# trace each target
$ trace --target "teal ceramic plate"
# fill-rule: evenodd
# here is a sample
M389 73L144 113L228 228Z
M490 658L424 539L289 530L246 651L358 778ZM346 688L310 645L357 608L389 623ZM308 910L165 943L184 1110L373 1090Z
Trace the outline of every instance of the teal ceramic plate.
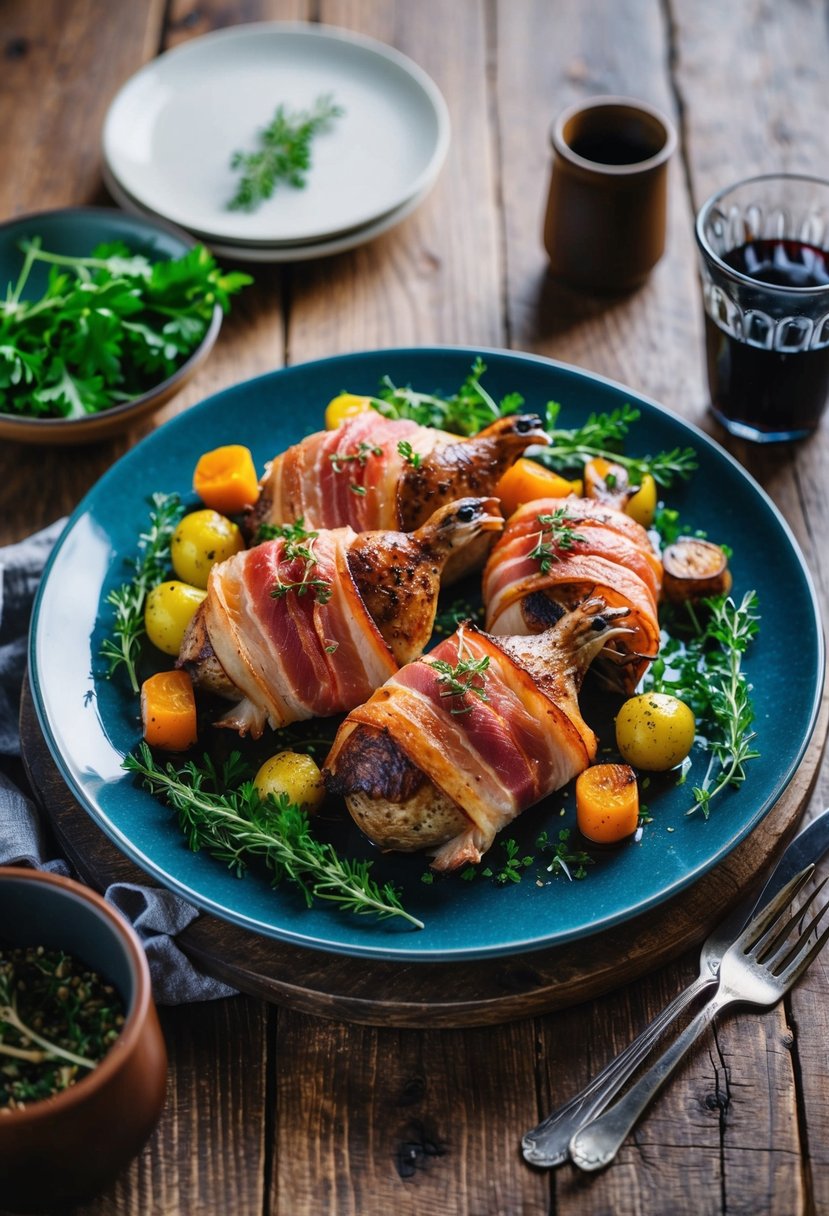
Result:
M197 244L191 236L159 221L132 216L114 208L79 207L36 213L18 217L0 226L0 292L5 296L8 285L17 281L24 263L24 255L19 246L21 240L41 236L43 249L63 255L87 256L100 244L121 241L132 251L155 261L181 257ZM222 313L217 304L210 324L200 344L171 375L132 399L103 411L76 419L27 417L23 415L0 412L0 438L33 444L71 445L96 441L128 429L145 415L158 409L173 397L195 373L212 349L221 327ZM49 271L43 264L35 266L27 282L24 298L36 299L45 291Z
M645 795L653 818L639 842L600 852L582 882L551 876L538 862L526 870L522 882L500 886L484 877L423 883L424 857L379 855L344 816L321 826L349 856L372 858L377 878L398 882L407 908L426 923L422 931L397 921L376 922L320 905L311 909L287 886L274 890L261 873L235 879L220 862L189 851L169 811L121 770L122 757L140 741L138 705L119 679L106 680L99 652L110 616L105 596L121 582L147 515L147 496L155 490L189 494L194 464L200 452L230 441L249 445L259 466L321 423L324 404L341 390L375 393L384 374L422 390L452 393L465 378L477 350L438 348L357 353L278 371L225 390L165 424L123 457L79 504L53 554L37 598L31 635L30 666L36 708L52 754L75 797L118 847L154 879L209 912L260 933L308 947L349 954L429 961L511 954L583 938L656 907L718 864L771 810L794 774L814 729L823 678L823 640L812 582L792 535L774 505L733 459L703 434L622 386L549 360L511 353L484 350L487 386L496 398L517 389L530 407L541 411L549 399L561 402L561 425L577 425L591 411L608 411L628 401L642 410L627 449L642 454L691 444L698 454L699 472L668 495L686 523L733 548L734 595L756 589L763 623L745 665L753 687L759 759L751 762L746 783L720 796L709 819L686 816L691 785L701 779L707 757L696 753L688 783L678 787L674 776L652 782ZM522 815L508 831L529 854L539 833L574 825L572 797L558 796ZM497 842L488 859L497 867L504 854Z

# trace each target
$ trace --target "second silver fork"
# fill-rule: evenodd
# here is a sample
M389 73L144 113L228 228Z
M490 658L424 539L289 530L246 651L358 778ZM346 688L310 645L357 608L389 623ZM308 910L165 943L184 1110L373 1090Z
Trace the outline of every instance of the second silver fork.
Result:
M810 865L788 883L778 895L749 925L724 955L720 967L717 992L655 1063L614 1106L577 1132L569 1146L570 1157L582 1170L594 1171L608 1165L644 1110L687 1052L718 1013L729 1004L740 1002L766 1007L776 1004L804 972L829 937L829 926L813 941L813 932L829 905L825 905L799 933L794 941L790 940L795 923L800 920L825 884L825 879L799 909L791 910L792 901L814 872L814 865Z

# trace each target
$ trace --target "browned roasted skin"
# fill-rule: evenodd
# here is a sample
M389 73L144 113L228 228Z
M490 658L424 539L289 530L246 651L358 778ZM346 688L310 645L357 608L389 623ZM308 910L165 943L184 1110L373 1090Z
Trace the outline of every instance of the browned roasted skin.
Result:
M427 644L432 632L442 572L450 558L464 551L482 535L500 530L504 526L497 499L466 497L439 508L423 525L412 532L367 532L359 535L348 552L348 564L367 609L400 666L420 655Z
M495 498L467 497L438 508L425 524L411 533L379 531L360 533L347 553L348 566L369 613L399 666L421 655L432 633L442 573L448 561L466 550L482 536L502 530L504 521ZM237 693L217 661L204 624L205 608L200 605L185 635L177 665L188 670L195 684L201 689L232 699Z
M410 531L422 524L439 506L467 495L492 494L501 476L529 446L549 444L549 439L538 416L533 414L503 416L471 438L462 438L439 445L416 466L407 465L398 487L398 516L402 530Z

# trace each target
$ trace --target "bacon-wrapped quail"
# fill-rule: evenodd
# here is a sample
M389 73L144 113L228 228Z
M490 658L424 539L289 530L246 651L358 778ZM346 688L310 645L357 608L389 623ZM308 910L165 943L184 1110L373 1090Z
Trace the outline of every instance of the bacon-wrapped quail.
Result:
M494 637L466 624L427 655L397 671L367 702L351 711L339 729L324 769L328 791L345 798L350 813L365 834L383 849L432 852L434 869L451 870L469 862L477 863L498 832L516 816L568 782L590 764L596 753L597 738L580 713L578 694L584 674L597 653L624 632L616 622L627 614L625 608L608 609L599 598L580 605L541 635L521 637Z
M548 627L555 618L585 599L598 594L609 607L626 607L629 633L621 637L603 656L614 663L612 670L614 681L622 691L632 691L659 649L659 630L657 611L662 581L662 565L645 529L623 511L591 499L572 497L561 499L541 499L523 505L511 517L491 552L483 574L483 596L486 609L486 629L496 634L536 633Z
M529 446L549 443L539 417L529 414L502 417L469 439L404 420L389 419L371 409L343 422L336 430L316 432L277 456L266 469L257 503L248 516L247 525L252 533L262 523L285 523L300 519L310 528L333 528L347 525L358 532L378 529L411 531L423 524L437 508L465 496L492 495L502 474ZM445 570L444 581L453 581L483 562L488 542L465 549L462 561L454 557Z
M268 723L274 729L294 721L343 713L363 701L404 663L420 654L431 637L442 571L448 560L485 533L504 526L495 499L468 497L440 508L415 532L355 532L352 528L322 529L264 542L212 567L206 597L195 614L179 654L178 665L188 670L196 687L235 702L218 724L258 738Z

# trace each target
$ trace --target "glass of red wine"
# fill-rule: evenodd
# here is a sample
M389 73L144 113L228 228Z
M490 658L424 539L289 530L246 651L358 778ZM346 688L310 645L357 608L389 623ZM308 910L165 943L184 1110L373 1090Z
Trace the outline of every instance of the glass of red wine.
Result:
M706 201L698 213L696 228L704 306L708 379L713 413L731 434L760 443L807 438L818 426L829 397L829 181L806 176L785 174L754 177L720 191Z

